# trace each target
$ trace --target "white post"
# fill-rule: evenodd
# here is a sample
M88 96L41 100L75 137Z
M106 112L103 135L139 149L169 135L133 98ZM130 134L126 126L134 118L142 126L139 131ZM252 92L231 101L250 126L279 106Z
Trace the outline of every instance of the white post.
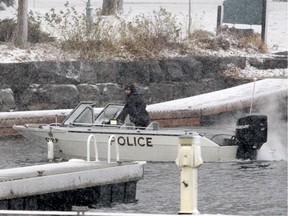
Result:
M52 140L49 140L47 144L48 153L47 157L49 162L52 162L54 159L54 142L53 144Z
M86 6L86 17L87 21L91 22L93 20L92 16L92 12L93 8L91 3L90 0L88 0Z
M188 38L192 37L191 36L191 27L192 23L191 12L191 0L189 0L189 5L188 9L189 7L188 12Z
M180 209L179 214L199 214L197 207L197 181L198 175L197 168L204 163L201 156L200 141L200 136L190 136L186 135L188 136L183 136L179 137L178 155L176 160L176 164L181 168L180 187Z
M254 97L255 91L255 87L257 78L255 76L254 80L253 89L251 99L250 108L250 112L249 112L251 115L253 108Z

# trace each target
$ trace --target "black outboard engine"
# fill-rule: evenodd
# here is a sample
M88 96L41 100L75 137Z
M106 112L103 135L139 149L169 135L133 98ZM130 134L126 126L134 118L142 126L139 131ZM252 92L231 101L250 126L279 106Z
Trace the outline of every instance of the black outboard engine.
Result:
M234 139L235 144L238 145L238 146L236 157L238 159L248 159L255 160L257 156L257 152L267 140L267 116L265 115L254 114L250 114L246 116L239 119L238 120L236 126L236 131Z

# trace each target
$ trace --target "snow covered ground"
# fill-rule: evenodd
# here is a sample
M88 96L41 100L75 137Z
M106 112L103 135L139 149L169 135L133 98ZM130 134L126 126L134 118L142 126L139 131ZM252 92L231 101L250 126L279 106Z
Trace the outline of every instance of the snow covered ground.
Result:
M248 53L238 49L231 49L227 51L222 50L218 51L213 51L209 50L205 51L207 55L226 56L241 56L261 58L269 57L273 56L273 52L288 51L288 40L287 42L288 28L287 3L279 2L268 0L268 15L267 42L269 49L269 53L265 54L253 53ZM51 60L74 60L78 57L71 53L66 53L51 44L38 44L32 45L27 49L20 49L15 47L10 44L6 45L0 45L0 62L4 63ZM124 16L129 16L133 17L140 13L147 14L158 10L162 7L176 15L183 25L187 26L188 20L188 0L159 0L155 1L149 0L129 0L124 2ZM192 28L199 28L214 32L216 27L217 6L221 4L223 0L196 0L192 2ZM288 77L288 69L266 70L259 70L248 65L246 68L238 71L239 77L244 77L253 79L253 77L261 78L278 77ZM64 9L65 0L45 0L39 1L33 0L29 0L29 10L37 11L42 14L49 11L52 7L59 11ZM69 0L70 6L75 6L76 10L85 13L86 0ZM16 8L10 7L5 10L0 12L0 19L16 17ZM101 8L102 1L91 0L94 9ZM260 32L261 26L248 26L248 28L253 28L256 32ZM247 28L247 26L241 25L235 27Z
M268 9L267 24L267 43L271 52L286 51L288 50L288 41L287 37L288 33L288 17L287 13L288 9L287 2L276 2L272 0L268 0L268 4L267 11ZM180 21L186 26L188 22L188 0L125 0L123 6L124 12L124 16L134 17L135 15L152 13L154 9L157 12L161 7L177 16ZM216 27L217 7L222 4L223 0L191 0L192 14L192 28L199 28L213 32L215 32ZM29 0L29 10L37 11L42 14L46 13L52 8L59 11L64 9L64 5L67 0L43 0L39 1L33 0ZM85 13L86 4L87 0L69 0L69 5L74 6L77 11ZM0 19L8 17L16 17L16 12L15 8L9 8L4 11L0 11ZM250 26L244 25L236 25L236 27L251 28L260 33L261 29L261 25L254 25ZM102 7L102 1L98 0L91 0L91 3L94 9Z

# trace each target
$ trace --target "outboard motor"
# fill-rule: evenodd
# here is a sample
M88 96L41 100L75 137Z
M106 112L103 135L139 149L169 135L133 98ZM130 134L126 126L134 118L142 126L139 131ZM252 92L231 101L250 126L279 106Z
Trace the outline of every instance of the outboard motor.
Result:
M238 145L236 156L237 159L248 159L255 160L257 156L257 152L267 140L267 115L250 114L237 120L235 138L234 136L234 141L236 145Z

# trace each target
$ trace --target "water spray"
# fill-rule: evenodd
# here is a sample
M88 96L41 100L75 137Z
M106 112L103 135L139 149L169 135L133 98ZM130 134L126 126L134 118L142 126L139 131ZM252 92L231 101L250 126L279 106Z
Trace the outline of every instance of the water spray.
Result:
M257 79L258 78L254 77L254 82L252 95L251 100L250 108L250 112L249 112L251 115L253 108L253 104L255 89L255 87Z

